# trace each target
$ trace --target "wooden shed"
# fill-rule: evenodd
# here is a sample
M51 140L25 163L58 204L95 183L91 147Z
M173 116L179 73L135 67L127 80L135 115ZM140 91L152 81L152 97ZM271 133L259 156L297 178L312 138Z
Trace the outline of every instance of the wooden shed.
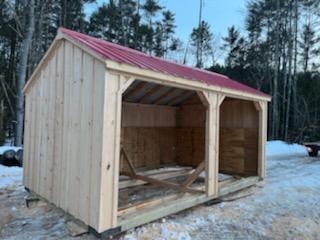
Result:
M60 28L56 38L24 88L25 98L24 169L24 183L25 187L72 215L99 233L121 231L149 222L254 184L265 177L265 150L267 123L267 104L270 99L268 95L232 80L222 75L178 64L147 55L143 53L66 29Z

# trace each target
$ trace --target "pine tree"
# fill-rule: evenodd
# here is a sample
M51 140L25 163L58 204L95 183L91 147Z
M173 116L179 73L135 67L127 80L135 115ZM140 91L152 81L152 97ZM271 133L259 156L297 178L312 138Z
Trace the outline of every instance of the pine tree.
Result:
M311 27L310 23L308 24L303 25L303 31L301 35L301 40L299 44L300 47L302 51L301 54L301 61L303 68L303 70L306 74L307 70L308 72L310 60L311 59L313 54L315 54L316 39L315 32Z
M211 54L212 50L212 45L213 35L210 30L210 26L207 22L203 21L202 21L199 27L192 30L191 37L191 45L196 48L196 50L198 53L196 57L196 67L202 68L204 64L204 60L205 56L207 56Z
M156 0L146 0L144 5L142 7L143 11L144 10L149 26L149 28L152 28L153 24L153 19L162 8Z
M101 6L91 15L88 28L88 33L99 38L102 38L111 42L120 43L122 38L120 29L122 24L121 21L121 16L119 7L116 4L114 0L110 0L108 4L104 4Z
M244 47L245 43L243 38L240 38L240 35L238 30L236 30L234 26L233 26L228 29L228 36L224 37L223 39L224 43L223 45L223 49L227 49L228 53L226 59L226 66L231 68L234 67L243 63L244 53Z

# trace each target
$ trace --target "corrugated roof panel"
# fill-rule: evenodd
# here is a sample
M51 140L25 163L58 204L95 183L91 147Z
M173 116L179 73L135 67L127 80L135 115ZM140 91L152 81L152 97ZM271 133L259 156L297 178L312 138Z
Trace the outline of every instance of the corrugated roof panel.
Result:
M148 70L159 72L191 80L203 82L212 85L249 93L260 96L269 97L269 95L250 87L230 79L226 76L212 72L179 64L145 54L141 52L128 48L106 41L73 31L64 28L60 28L60 31L68 36L90 48L105 59L111 60L120 63L122 63Z

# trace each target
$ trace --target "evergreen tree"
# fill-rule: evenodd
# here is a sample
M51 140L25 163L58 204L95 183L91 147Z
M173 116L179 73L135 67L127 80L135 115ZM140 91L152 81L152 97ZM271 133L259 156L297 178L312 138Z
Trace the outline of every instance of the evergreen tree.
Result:
M196 57L196 67L202 68L204 63L205 56L211 55L212 51L212 45L213 35L210 30L210 26L207 22L203 21L202 21L199 27L193 29L191 35L191 45L196 48L198 53Z
M122 36L120 29L121 29L121 16L119 7L116 4L114 0L110 0L108 4L104 4L98 8L98 10L93 13L90 18L88 30L89 34L90 34L99 38L102 38L111 42L120 43Z
M153 19L162 8L156 0L146 0L144 5L142 7L143 11L144 10L149 26L149 28L152 28L153 24Z
M233 26L228 29L228 36L223 38L224 43L223 45L223 49L227 49L228 53L226 59L226 66L231 68L236 66L238 65L242 65L244 61L245 56L245 41L242 37L241 39L238 29L237 31L234 26Z
M300 47L302 51L301 52L301 61L303 68L304 73L308 72L310 60L316 52L315 48L317 40L316 42L316 40L315 31L311 28L310 24L306 24L303 26L303 30L301 34L301 40L299 44Z

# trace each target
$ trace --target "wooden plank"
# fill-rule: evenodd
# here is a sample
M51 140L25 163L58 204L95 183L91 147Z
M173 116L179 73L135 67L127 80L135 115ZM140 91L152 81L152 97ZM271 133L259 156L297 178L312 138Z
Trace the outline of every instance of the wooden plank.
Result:
M168 196L162 197L158 199L155 199L147 200L141 203L142 202L129 206L131 207L127 207L119 208L118 211L118 217L129 214L131 214L138 211L142 211L143 209L152 207L165 203L165 202L180 198L183 196L181 193L177 193L179 194L172 194Z
M165 87L161 85L156 85L138 100L141 103L149 103L149 100L150 96L154 95L155 94L163 88Z
M35 120L38 127L36 128L35 129L35 134L34 153L34 157L33 162L34 166L30 168L32 168L32 169L31 173L33 177L32 184L32 188L35 192L39 193L39 180L40 176L39 172L40 164L40 153L41 123L42 120L41 115L42 110L40 105L42 98L42 88L41 84L42 80L41 78L35 85L37 85L36 90L36 94L38 95L38 99L39 100L35 101L36 107L36 116ZM42 71L40 77L42 78L43 73Z
M151 175L146 174L144 175L151 176L159 180L164 180L172 178L177 177L185 176L190 174L190 170L178 170L180 171L169 172L154 174L149 174ZM145 181L137 180L126 180L122 181L119 181L119 189L121 189L136 186L147 184Z
M131 97L134 96L138 93L145 87L146 83L147 82L139 82L137 85L124 94L123 98L126 100L127 100Z
M178 90L176 88L172 88L170 89L166 92L155 99L153 100L153 104L159 104L165 99L169 96L176 91Z
M150 177L137 174L135 175L129 173L123 172L122 174L130 177L134 179L141 180L149 183L155 185L170 188L178 191L192 193L198 194L196 193L202 193L202 191L197 190L181 186L181 185L165 181Z
M49 70L48 83L48 100L46 108L48 109L47 114L47 121L46 126L47 126L46 130L48 134L46 143L47 149L46 154L47 152L46 163L47 161L46 168L46 176L47 180L46 185L46 195L47 199L52 199L53 202L57 202L53 200L53 188L55 180L53 176L54 167L56 159L54 157L54 146L55 140L54 136L55 128L54 119L56 115L55 112L56 85L56 63L57 59L56 50L55 50L52 57L49 62L48 66Z
M80 90L81 92L81 108L80 117L81 121L80 126L80 143L81 149L78 150L80 154L78 159L79 163L79 170L78 174L80 187L79 190L79 212L80 218L84 223L89 223L89 214L90 198L90 176L91 160L92 143L91 141L92 137L92 100L93 88L92 83L94 74L93 71L93 58L89 55L83 52L82 51L82 55L81 82Z
M190 195L187 194L183 197L164 202L155 208L155 206L147 207L142 210L127 214L124 214L118 218L118 226L121 226L121 230L124 231L143 224L154 221L154 220L159 219L165 216L178 212L196 205L207 201L211 199L204 194Z
M44 73L42 83L43 94L42 97L43 101L41 101L41 106L42 112L41 116L42 120L41 129L41 133L40 154L40 162L41 162L39 171L40 171L39 187L40 191L39 192L41 196L48 199L49 197L47 194L47 174L46 176L47 170L46 172L48 161L47 163L48 153L47 151L48 147L47 143L48 137L48 130L47 132L49 118L48 120L48 115L49 89L50 91L49 84L49 80L50 73L49 71L50 69L48 65L44 69Z
M218 171L217 162L218 162L217 155L217 151L218 151L216 134L218 134L218 126L219 108L217 104L219 95L214 93L208 93L208 97L210 105L207 112L207 117L206 121L207 123L206 130L207 128L206 141L206 187L208 196L216 196L217 194L218 175Z
M31 126L31 122L30 122L32 114L32 99L31 101L32 96L31 93L30 95L25 97L25 109L24 128L25 128L24 133L24 138L23 142L24 146L23 159L24 159L23 164L23 183L26 187L30 187L29 184L29 177L31 177L31 175L29 175L30 153L31 129L30 124Z
M102 153L102 144L103 122L105 90L105 85L106 81L105 76L105 69L104 64L94 58L94 74L93 78L92 85L93 92L91 96L92 98L92 106L91 113L93 121L92 124L92 133L91 137L92 149L90 160L91 160L90 179L89 178L90 186L90 200L89 204L90 214L90 226L94 227L95 229L99 229L99 223L102 212L100 211L101 185L101 175Z
M257 183L258 181L259 183L259 178L255 176L250 177L242 178L240 179L227 184L223 184L219 189L219 197L222 196L244 189Z
M73 101L72 96L72 85L74 70L73 71L74 65L72 64L73 60L73 46L69 42L65 42L64 71L64 122L63 141L64 145L63 152L63 156L64 162L63 160L61 188L65 194L61 194L62 202L62 207L68 212L70 212L69 200L70 192L70 185L69 183L71 178L70 169L72 168L71 159L71 141L72 143L71 134L71 127L72 123L71 114Z
M136 171L134 166L128 157L127 153L126 152L123 148L121 148L121 152L120 155L121 153L124 157L124 158L128 164L130 171L132 175L136 175Z
M267 102L259 102L260 109L259 114L259 126L258 155L258 174L261 179L265 178L266 174L266 165L265 167L266 152L265 147L266 149L267 133L267 115L268 111L267 106L268 108Z
M182 91L181 93L169 100L170 101L165 104L171 106L175 103L180 101L177 100L182 100L184 98L185 94L189 94L188 93L187 91Z
M197 179L199 175L205 168L205 161L202 161L192 173L182 184L183 187L188 187Z
M118 189L113 189L118 185L119 161L120 154L116 155L117 141L120 145L120 136L117 136L117 129L119 126L120 119L118 119L118 108L121 107L121 102L118 101L119 95L118 93L120 89L120 77L117 75L113 75L106 72L105 91L103 118L102 160L101 165L101 171L100 202L100 215L98 231L101 230L105 230L116 226L117 216L117 211Z
M73 69L73 75L70 86L71 90L71 106L69 115L70 119L70 127L69 131L70 137L70 157L67 159L70 163L68 170L69 177L68 181L69 189L68 206L72 215L78 218L80 217L80 212L79 201L74 201L80 197L79 192L80 187L79 165L79 161L83 160L80 155L80 151L82 147L78 142L81 136L79 131L81 124L81 114L82 104L81 100L82 96L81 87L82 78L81 74L83 64L82 59L82 50L72 45L73 50L73 54L72 63L79 63L74 65Z
M55 105L55 109L56 115L54 119L55 121L55 133L54 154L55 164L53 176L55 182L53 186L53 194L54 198L53 201L58 207L62 207L61 202L61 195L63 195L63 189L61 189L61 182L63 177L62 175L63 153L64 142L63 141L63 122L64 90L64 42L57 51L56 78L56 88Z

